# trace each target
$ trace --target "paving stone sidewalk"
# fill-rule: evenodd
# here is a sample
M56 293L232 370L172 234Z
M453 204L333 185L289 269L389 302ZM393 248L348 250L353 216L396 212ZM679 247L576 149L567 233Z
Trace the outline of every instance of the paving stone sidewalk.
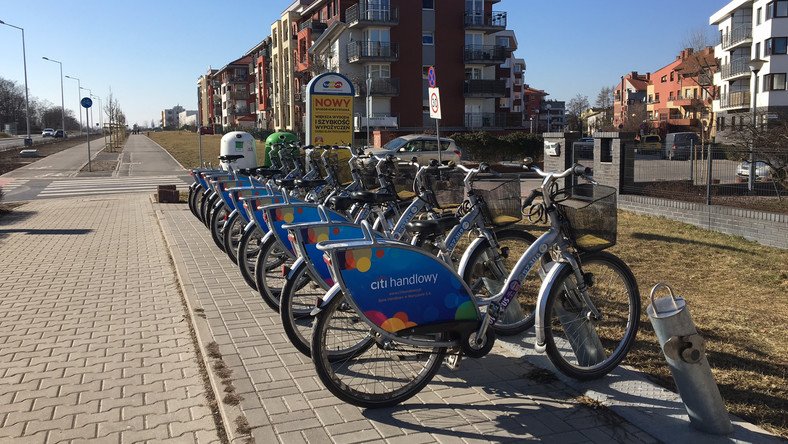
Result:
M161 231L148 194L31 201L0 219L0 442L47 443L81 441L124 443L141 442L206 443L221 442L208 402L182 300Z
M527 439L562 443L659 442L650 435L603 408L594 408L582 402L574 391L553 377L544 382L544 372L497 346L489 356L478 360L464 359L460 370L452 373L444 366L434 380L417 396L397 407L377 410L365 410L343 403L322 387L309 360L290 345L280 325L279 316L268 308L257 293L245 284L236 266L214 244L207 228L193 216L186 205L156 204L156 208L182 284L194 316L202 346L216 341L221 360L232 372L230 378L235 394L243 398L237 406L221 403L232 442L246 442L250 436L256 443L353 442L423 443L520 442ZM220 388L219 377L213 372L214 385ZM240 430L232 424L238 422L246 426Z

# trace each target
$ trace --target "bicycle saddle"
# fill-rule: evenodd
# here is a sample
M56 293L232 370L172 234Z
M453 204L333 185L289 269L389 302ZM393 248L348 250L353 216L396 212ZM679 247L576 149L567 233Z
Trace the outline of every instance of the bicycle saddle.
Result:
M333 209L337 211L344 211L350 208L354 204L354 200L347 196L333 196L328 199L328 206Z
M428 236L443 233L456 226L459 222L459 218L453 215L449 215L435 220L418 220L412 221L406 224L406 230L410 232L419 233Z
M219 160L231 162L245 157L244 155L238 155L233 154L229 155L222 155L218 156Z
M399 198L395 195L390 193L376 193L368 191L354 191L349 194L352 200L364 203L382 203L391 202L396 200Z
M327 183L325 179L295 179L295 185L302 188L306 188L313 189L323 185L326 185Z

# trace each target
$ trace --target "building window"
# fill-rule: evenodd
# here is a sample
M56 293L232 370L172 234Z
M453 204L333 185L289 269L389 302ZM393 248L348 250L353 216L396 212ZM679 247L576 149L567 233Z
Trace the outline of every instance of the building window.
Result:
M767 19L775 18L788 17L788 0L779 0L772 2L767 5L766 16Z
M670 81L673 82L674 80L674 71L671 71L670 74Z
M764 76L764 91L782 91L786 90L786 73L773 73Z
M766 40L765 51L766 55L781 54L786 54L788 47L788 37L777 37Z
M422 41L423 45L427 45L431 46L434 45L434 36L432 31L423 31L422 37Z
M434 9L434 0L423 0L423 9L430 9L430 10Z
M760 25L761 24L762 8L757 8L756 15L756 25Z
M755 58L759 58L761 54L761 45L759 41L757 44L756 42L755 50L754 52ZM765 54L764 55L765 57Z
M666 83L667 81L667 76L662 76L661 81L661 83Z

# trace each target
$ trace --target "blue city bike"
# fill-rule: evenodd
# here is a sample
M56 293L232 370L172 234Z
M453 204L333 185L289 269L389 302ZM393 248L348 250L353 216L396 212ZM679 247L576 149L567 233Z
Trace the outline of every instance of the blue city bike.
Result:
M541 192L532 193L526 201L528 208L541 193L542 202L536 204L551 226L522 255L497 294L479 299L452 267L420 248L374 237L368 226L364 227L365 239L320 243L335 283L318 303L311 341L311 356L320 380L335 395L348 403L369 408L392 406L414 396L434 377L445 357L449 366L458 367L461 357L480 358L491 350L495 337L493 327L526 279L528 272L547 257L552 259L544 266L549 270L541 283L537 300L535 322L537 351L544 352L559 371L573 378L584 380L599 378L614 369L626 355L635 339L640 311L640 298L636 280L624 262L604 250L616 243L616 189L595 184L587 168L577 165L559 173L546 173L535 167L530 167L543 178ZM557 181L572 176L582 177L591 182L561 189Z

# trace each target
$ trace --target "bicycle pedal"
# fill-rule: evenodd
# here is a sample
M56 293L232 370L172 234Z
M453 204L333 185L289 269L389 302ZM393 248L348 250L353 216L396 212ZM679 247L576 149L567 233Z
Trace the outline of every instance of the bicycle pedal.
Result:
M452 354L446 357L446 364L448 368L452 371L457 371L460 367L461 355L462 354L458 353L456 354Z

